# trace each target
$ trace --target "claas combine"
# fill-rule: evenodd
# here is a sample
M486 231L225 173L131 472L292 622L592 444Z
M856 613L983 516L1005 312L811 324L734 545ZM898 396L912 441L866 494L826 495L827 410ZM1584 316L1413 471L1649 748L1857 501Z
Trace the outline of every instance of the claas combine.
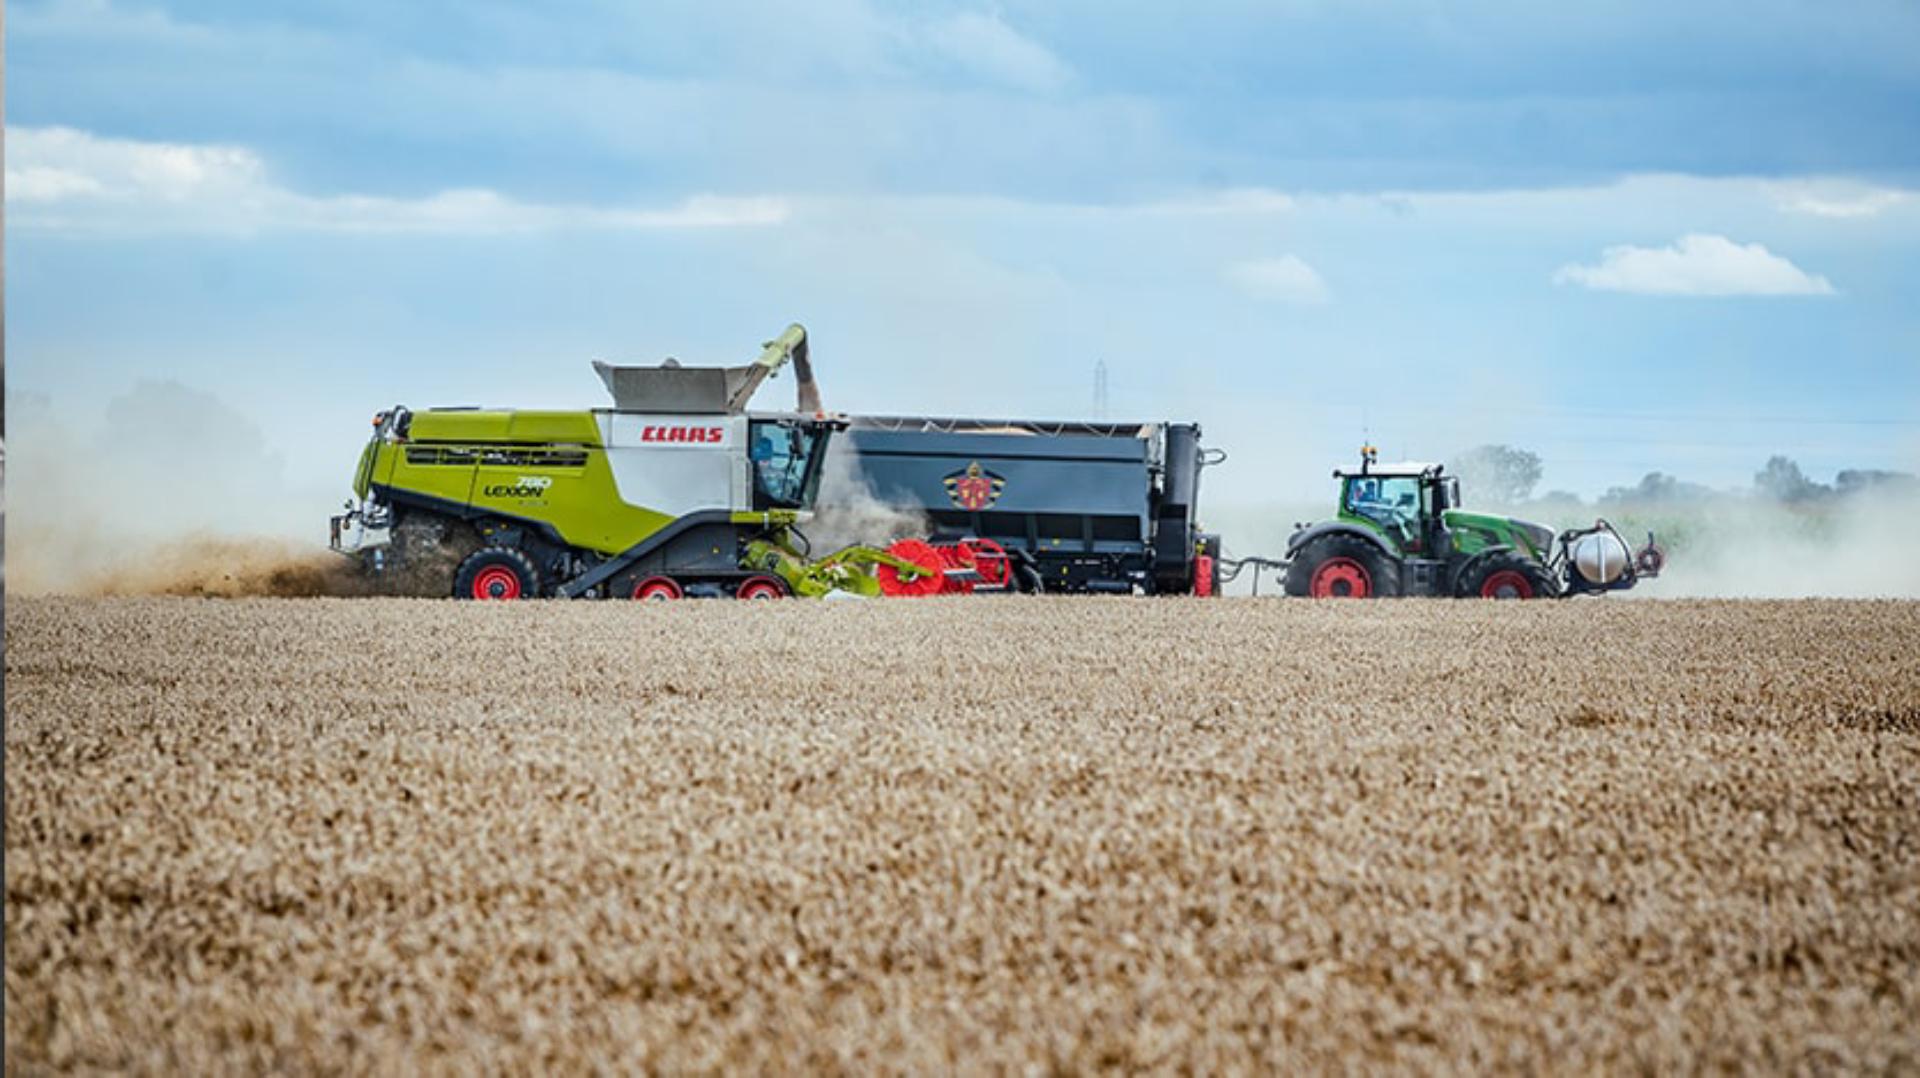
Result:
M828 444L847 422L822 410L809 362L806 330L796 324L766 346L757 361L740 367L622 366L594 363L615 405L576 411L390 408L378 414L354 476L354 500L331 523L331 544L377 574L450 568L454 597L480 599L611 597L667 599L695 596L770 599L788 596L923 594L1011 586L1012 565L1004 550L985 540L900 543L891 551L856 545L814 558L800 527L814 505ZM746 403L760 384L791 362L797 383L797 408L791 412L747 412Z

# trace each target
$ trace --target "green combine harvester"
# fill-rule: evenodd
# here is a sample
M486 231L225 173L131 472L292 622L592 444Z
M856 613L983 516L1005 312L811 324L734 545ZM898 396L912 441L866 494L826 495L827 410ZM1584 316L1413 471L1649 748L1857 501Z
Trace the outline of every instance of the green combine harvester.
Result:
M1461 509L1460 483L1437 463L1377 464L1375 448L1366 446L1358 472L1334 471L1341 488L1337 515L1332 521L1300 526L1288 541L1285 582L1288 594L1321 598L1423 596L1531 599L1623 590L1659 573L1665 558L1650 534L1646 546L1634 554L1613 527L1602 519L1590 528L1559 532L1541 524Z
M808 360L806 331L796 323L767 345L756 362L740 367L594 366L614 399L614 407L571 411L391 408L378 414L354 478L354 500L330 522L332 548L359 558L374 575L449 566L455 597L500 600L542 597L622 597L664 599L698 596L762 599L842 593L867 596L940 578L935 587L965 579L966 567L905 558L859 545L813 560L798 526L813 507L828 442L847 422L822 411ZM759 385L791 361L797 381L798 408L794 412L748 413L744 407Z

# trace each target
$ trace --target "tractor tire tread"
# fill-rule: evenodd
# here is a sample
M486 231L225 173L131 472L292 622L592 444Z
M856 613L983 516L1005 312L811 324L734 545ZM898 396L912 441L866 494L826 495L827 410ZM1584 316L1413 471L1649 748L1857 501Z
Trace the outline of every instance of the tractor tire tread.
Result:
M1478 597L1485 582L1497 572L1514 571L1525 577L1532 589L1531 599L1550 598L1557 596L1560 590L1549 571L1537 560L1515 552L1507 552L1489 556L1462 576L1455 589L1456 596L1466 598Z
M1344 556L1359 563L1369 575L1370 598L1394 598L1400 595L1399 567L1395 560L1373 543L1356 535L1336 533L1319 536L1306 544L1289 560L1284 587L1289 596L1310 597L1314 572L1323 561Z

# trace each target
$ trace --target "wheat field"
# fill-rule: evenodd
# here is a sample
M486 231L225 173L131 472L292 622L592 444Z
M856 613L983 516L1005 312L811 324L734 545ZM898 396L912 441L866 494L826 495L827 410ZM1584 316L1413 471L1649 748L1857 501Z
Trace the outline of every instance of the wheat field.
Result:
M1920 1056L1920 604L1888 602L1400 602L979 598L862 603L480 604L410 600L15 599L7 607L5 1070L294 1071L1330 1069L1506 1070L1917 1070Z

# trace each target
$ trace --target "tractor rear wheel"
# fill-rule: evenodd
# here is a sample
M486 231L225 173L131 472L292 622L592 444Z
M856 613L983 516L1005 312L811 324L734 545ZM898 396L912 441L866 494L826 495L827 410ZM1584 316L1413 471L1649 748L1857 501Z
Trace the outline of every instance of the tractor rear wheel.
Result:
M1400 593L1398 565L1374 544L1355 535L1337 533L1322 536L1307 543L1290 561L1285 584L1288 595L1321 598L1364 598L1395 597Z
M471 554L461 563L455 575L452 592L454 598L484 600L512 600L534 598L540 595L539 574L532 560L520 550L502 547L486 547Z
M1457 594L1463 597L1477 597L1491 599L1516 599L1520 600L1552 597L1558 593L1552 578L1539 561L1514 553L1503 553L1488 558L1465 575L1457 588Z

